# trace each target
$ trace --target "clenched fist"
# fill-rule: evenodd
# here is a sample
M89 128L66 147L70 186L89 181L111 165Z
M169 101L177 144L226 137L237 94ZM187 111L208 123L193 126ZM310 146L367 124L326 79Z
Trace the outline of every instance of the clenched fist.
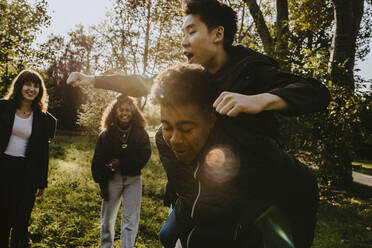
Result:
M90 75L86 75L82 73L78 72L72 72L69 76L66 82L69 85L75 86L79 86L93 84L95 80L95 77Z

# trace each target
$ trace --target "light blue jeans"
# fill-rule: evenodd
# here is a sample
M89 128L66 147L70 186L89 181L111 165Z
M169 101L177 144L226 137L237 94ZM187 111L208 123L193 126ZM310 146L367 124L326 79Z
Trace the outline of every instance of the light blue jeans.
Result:
M101 248L112 248L114 242L115 232L114 228L117 215L120 205L121 200L123 204L121 226L121 248L132 248L134 245L138 229L141 205L142 185L141 176L122 176L118 171L112 180L109 181L108 186L108 201L104 200L102 201L101 224Z

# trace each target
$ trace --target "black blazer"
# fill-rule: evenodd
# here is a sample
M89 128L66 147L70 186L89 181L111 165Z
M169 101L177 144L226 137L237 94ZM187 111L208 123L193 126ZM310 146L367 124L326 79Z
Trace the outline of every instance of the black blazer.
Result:
M49 122L52 123L54 118L49 113L49 116L45 113L39 110L34 110L33 116L32 131L26 150L26 154L27 168L31 186L37 188L46 188L47 186L48 167L49 157L49 151L48 138L52 136ZM0 99L0 157L4 154L5 149L7 148L12 131L16 109L16 105L12 101ZM54 125L55 127L55 120Z

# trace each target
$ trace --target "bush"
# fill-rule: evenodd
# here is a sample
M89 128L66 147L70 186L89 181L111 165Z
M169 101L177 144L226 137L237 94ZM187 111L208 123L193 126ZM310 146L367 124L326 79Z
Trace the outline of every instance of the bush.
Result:
M355 157L356 148L360 147L363 127L361 123L360 118L365 102L364 98L346 89L339 87L330 87L332 98L327 111L323 112L294 118L280 117L284 147L291 153L297 155L306 156L310 163L319 167L319 179L324 183L335 186L344 187L350 186L352 179L352 162Z

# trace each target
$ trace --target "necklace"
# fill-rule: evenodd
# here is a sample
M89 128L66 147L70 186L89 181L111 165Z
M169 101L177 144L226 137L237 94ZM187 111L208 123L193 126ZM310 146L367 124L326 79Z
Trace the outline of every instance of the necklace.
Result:
M120 135L120 139L121 147L124 151L128 146L128 144L127 143L129 135L131 130L131 126L130 125L127 129L123 129L118 126L117 125Z
M31 111L27 111L19 109L20 113L26 116L27 115L31 114L32 113L32 109Z

